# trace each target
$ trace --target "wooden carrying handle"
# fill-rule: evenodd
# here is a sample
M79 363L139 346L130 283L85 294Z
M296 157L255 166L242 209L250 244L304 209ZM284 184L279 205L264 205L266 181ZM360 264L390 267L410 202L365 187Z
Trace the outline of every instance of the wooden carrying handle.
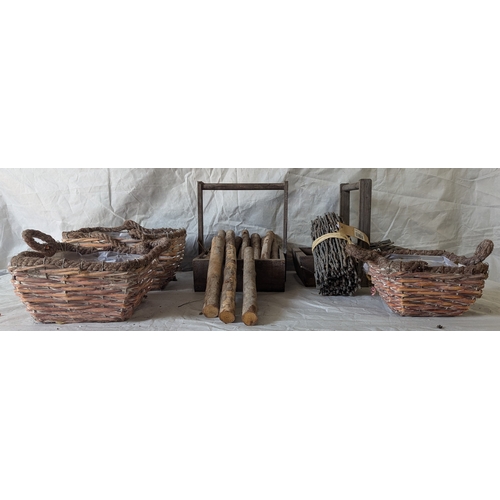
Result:
M282 250L286 258L287 248L287 235L288 213L288 180L281 183L206 183L202 181L198 181L198 238L199 254L205 253L203 226L203 191L208 190L217 190L221 191L230 190L282 190L284 194L283 217L283 221Z
M34 250L48 257L52 256L59 250L59 245L51 236L44 233L38 230L31 229L27 229L22 232L22 236L24 241ZM40 243L34 239L36 238L44 243Z

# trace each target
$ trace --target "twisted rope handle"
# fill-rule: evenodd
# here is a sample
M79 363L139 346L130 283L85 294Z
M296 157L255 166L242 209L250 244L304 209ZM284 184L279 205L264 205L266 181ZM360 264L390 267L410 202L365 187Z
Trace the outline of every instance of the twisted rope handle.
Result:
M26 266L38 265L42 258L44 265L46 257L53 265L60 265L65 268L65 258L55 260L51 259L59 250L72 251L84 254L98 253L95 249L75 246L71 244L58 242L48 235L38 230L29 229L23 231L22 236L24 240L35 252L28 251L22 252L18 255L12 258L11 265L19 266L28 265ZM148 252L133 260L121 263L89 262L80 261L79 266L81 270L93 271L106 270L113 270L126 271L137 268L146 264L159 257L162 253L168 249L170 242L167 238L162 238L156 241L146 243L148 247L144 250ZM126 247L115 249L121 253L126 253L130 254L134 253L134 249ZM42 243L36 242L35 237L44 242Z
M132 220L127 220L124 224L125 228L128 230L130 235L136 239L147 240L155 239L164 237L169 239L181 236L186 234L186 230L184 228L178 229L168 228L164 228L148 229L143 227L136 222Z
M59 244L51 236L44 233L38 230L31 229L27 229L22 232L22 236L24 241L34 250L48 257L52 256L59 250ZM42 244L36 241L35 237L45 243Z
M64 236L69 239L85 237L90 233L98 233L99 238L112 244L115 246L121 246L122 242L111 237L105 233L115 232L128 231L131 237L140 240L149 240L158 238L162 236L170 238L178 237L184 235L187 231L184 229L175 229L169 228L149 229L145 228L133 220L126 220L121 226L113 227L96 227L82 228L78 230L63 232Z
M459 261L459 263L466 265L473 265L478 264L484 261L492 252L494 247L494 243L490 240L486 239L478 245L475 252L473 256Z

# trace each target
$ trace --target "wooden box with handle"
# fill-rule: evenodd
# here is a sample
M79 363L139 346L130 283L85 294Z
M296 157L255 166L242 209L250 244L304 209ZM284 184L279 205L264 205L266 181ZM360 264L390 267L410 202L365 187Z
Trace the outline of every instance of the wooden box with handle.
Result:
M255 259L256 285L258 292L285 292L286 272L287 230L288 206L288 182L278 183L205 183L199 180L198 185L198 237L199 255L192 260L193 270L194 291L204 292L206 288L210 253L209 255L210 241L205 246L203 217L204 209L203 192L209 190L225 191L234 190L268 190L283 191L283 232L281 238L275 238L282 241L273 258L261 258ZM242 291L243 275L243 258L237 258L237 291ZM219 229L229 230L234 228L228 227ZM266 235L261 234L263 243Z

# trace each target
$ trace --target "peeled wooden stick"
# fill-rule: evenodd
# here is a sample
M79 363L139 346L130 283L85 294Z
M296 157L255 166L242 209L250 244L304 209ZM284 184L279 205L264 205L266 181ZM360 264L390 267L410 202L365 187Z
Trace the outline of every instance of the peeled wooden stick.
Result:
M235 234L231 229L226 232L226 254L224 272L224 280L222 286L219 314L219 317L225 324L234 322L235 318L235 300L237 280Z
M244 249L243 276L243 298L242 319L245 325L250 326L255 325L258 319L257 314L257 300L256 279L254 255L253 247L249 246Z
M216 318L219 312L221 288L222 284L222 270L224 261L225 231L219 231L219 234L212 239L209 265L207 275L207 280L204 305L202 311L205 316L209 318Z
M254 250L254 259L260 259L261 255L261 238L259 234L254 232L251 236L251 245Z
M277 259L279 258L278 241L276 237L274 237L272 242L271 253L271 259Z
M262 242L261 260L262 259L269 259L271 254L272 243L274 238L274 234L272 231L268 231Z
M246 247L251 245L250 236L248 230L244 229L241 234L242 240L242 242L241 247L238 254L240 259L244 259L244 250Z

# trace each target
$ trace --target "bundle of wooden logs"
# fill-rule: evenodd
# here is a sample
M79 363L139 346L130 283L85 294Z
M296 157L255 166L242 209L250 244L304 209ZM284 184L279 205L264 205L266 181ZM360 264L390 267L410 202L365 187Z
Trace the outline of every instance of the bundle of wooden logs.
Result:
M333 237L320 242L313 250L315 281L321 295L353 295L356 290L360 287L360 281L356 269L356 262L345 252L346 240ZM328 213L321 217L317 217L312 223L311 235L313 242L320 237L329 233L334 233L339 231L339 223L342 222L341 218L334 213Z
M235 321L237 274L237 258L241 259L243 263L243 296L242 319L245 325L252 326L257 323L257 294L255 274L255 259L262 259L279 258L278 239L272 231L268 231L263 239L257 232L251 235L245 228L240 236L236 236L233 230L220 230L212 240L210 253L204 304L202 312L208 319L217 317L225 323L231 323Z

